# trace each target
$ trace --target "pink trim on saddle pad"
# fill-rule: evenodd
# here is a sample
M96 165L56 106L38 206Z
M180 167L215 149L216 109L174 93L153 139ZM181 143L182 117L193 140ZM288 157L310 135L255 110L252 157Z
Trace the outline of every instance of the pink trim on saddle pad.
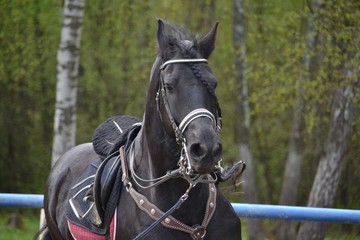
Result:
M72 236L75 240L106 240L106 236L100 235L99 235L88 230L69 221L67 221L69 230ZM111 221L109 230L110 232L110 240L115 240L116 234L117 209L115 209L115 212Z

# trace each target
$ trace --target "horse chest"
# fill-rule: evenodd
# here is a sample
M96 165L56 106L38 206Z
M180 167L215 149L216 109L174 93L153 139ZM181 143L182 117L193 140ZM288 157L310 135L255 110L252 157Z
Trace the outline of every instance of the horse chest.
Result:
M155 220L149 217L144 211L140 210L128 193L125 191L122 195L119 205L117 216L118 215L116 239L133 239L153 223ZM241 239L240 230L240 224L239 219L232 209L220 195L217 198L219 202L219 210L215 211L214 216L211 220L206 230L206 234L204 239L219 239L228 236L224 239ZM205 203L191 201L191 200L185 204L179 209L174 212L173 217L185 223L190 226L200 225L203 220L205 212ZM145 239L192 239L189 233L186 233L179 230L170 229L160 224L147 234ZM168 209L162 208L165 212Z

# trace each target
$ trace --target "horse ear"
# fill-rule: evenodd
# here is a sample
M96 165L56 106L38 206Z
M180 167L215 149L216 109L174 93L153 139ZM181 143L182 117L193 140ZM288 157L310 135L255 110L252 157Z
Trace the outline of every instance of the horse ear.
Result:
M207 59L215 48L216 35L219 22L217 22L212 29L206 36L202 38L199 44L199 50L202 56Z
M164 22L160 19L158 19L158 23L157 38L159 47L159 51L162 52L163 52L168 48L169 42L168 36L165 32L165 26Z

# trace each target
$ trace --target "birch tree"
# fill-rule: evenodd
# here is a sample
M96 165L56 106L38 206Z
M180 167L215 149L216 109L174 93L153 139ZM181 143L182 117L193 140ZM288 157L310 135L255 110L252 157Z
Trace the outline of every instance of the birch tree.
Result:
M334 48L342 50L334 57L341 60L338 65L334 65L331 75L329 73L329 80L332 80L332 84L336 83L336 87L334 87L330 115L330 121L328 133L323 152L320 158L317 170L308 201L308 206L313 207L333 207L336 193L340 180L342 167L346 151L352 135L353 122L355 115L355 96L359 93L360 79L360 72L359 68L360 58L360 53L359 49L360 43L360 25L358 21L359 15L359 11L354 11L355 5L353 1L338 1L336 5L328 4L326 10L329 14L326 20L329 25L325 30L332 29L330 40ZM297 237L298 240L306 240L310 239L317 240L324 239L326 231L327 224L322 222L303 222L300 227Z
M305 35L305 44L304 55L302 61L303 67L302 74L297 82L297 90L296 102L293 109L293 121L289 145L289 151L287 157L284 174L279 204L282 205L296 205L297 195L301 173L301 163L303 159L304 143L304 138L303 133L305 125L304 120L304 110L305 106L304 97L304 85L307 81L311 81L314 76L313 68L312 67L314 59L313 55L318 41L318 34L315 29L314 20L316 12L320 10L321 4L321 0L314 0L310 6L309 18L307 24L307 29ZM291 221L287 220L278 221L277 234L278 239L294 239L296 235L295 228Z
M81 33L85 4L85 0L64 0L63 17L60 43L57 56L57 75L56 96L56 100L54 120L54 131L52 155L51 162L53 166L59 157L68 150L75 146L76 122L77 87L79 74L80 50ZM41 208L40 219L40 227L44 225L44 210Z
M56 106L54 120L54 134L52 156L52 164L65 152L75 145L76 119L76 106L77 88L79 73L80 47L81 33L85 2L85 0L64 0L63 19L60 44L58 52L56 99Z
M341 86L335 90L335 97L331 112L331 122L327 141L324 154L321 156L319 164L309 198L308 206L313 207L332 207L334 202L336 191L339 183L343 157L350 139L352 131L352 123L354 116L354 108L355 108L353 100L355 96L355 88L359 87L359 78L357 75L357 78L345 86ZM324 239L326 230L326 223L320 222L303 222L300 228L297 239L301 240L314 239ZM345 74L346 74L348 78L354 75L354 69L347 69Z
M239 120L236 125L237 127L236 135L238 140L240 159L246 162L246 170L242 176L243 184L244 198L247 203L257 203L258 199L255 181L255 172L252 154L250 147L250 108L249 103L248 82L246 76L246 62L245 27L244 4L244 0L233 0L233 40L235 53L236 83L237 88L236 89L238 98L236 101L236 115ZM264 239L264 235L262 231L261 222L259 219L247 219L247 225L248 239L253 240Z

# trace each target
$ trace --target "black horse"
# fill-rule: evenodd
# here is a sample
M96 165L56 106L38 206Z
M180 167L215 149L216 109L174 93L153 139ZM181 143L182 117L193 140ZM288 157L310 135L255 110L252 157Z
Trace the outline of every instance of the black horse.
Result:
M106 220L106 212L102 206L95 211L96 218L93 224L103 225L105 237L99 239L215 239L241 239L241 230L240 221L230 204L218 188L222 150L218 135L221 125L221 111L215 92L217 81L207 63L208 58L214 49L218 23L207 35L200 39L193 38L186 32L159 20L157 33L158 47L158 54L152 69L145 113L140 127L132 121L129 127L130 140L121 149L115 148L113 152L113 158L107 157L102 163L112 159L112 165L121 162L120 185L112 182L112 186L118 186L119 198L115 202L115 222ZM70 232L69 215L69 201L75 213L78 207L70 190L78 185L78 178L87 167L100 159L91 142L77 146L66 153L57 161L50 174L45 193L45 216L48 230L43 239L79 239ZM97 195L91 187L84 200L93 202ZM82 219L83 215L78 212L77 217ZM96 167L98 173L102 165ZM116 233L108 234L115 229ZM89 186L97 186L96 182Z

